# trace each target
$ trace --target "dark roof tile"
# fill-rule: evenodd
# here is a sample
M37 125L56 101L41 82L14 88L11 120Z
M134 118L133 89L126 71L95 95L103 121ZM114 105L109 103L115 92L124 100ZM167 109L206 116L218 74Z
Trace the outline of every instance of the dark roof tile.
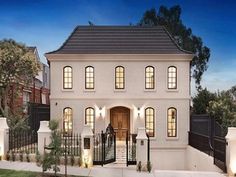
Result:
M58 50L47 53L50 54L191 54L191 52L186 51L180 48L166 30L162 26L152 27L128 26L77 26L68 38L64 43Z

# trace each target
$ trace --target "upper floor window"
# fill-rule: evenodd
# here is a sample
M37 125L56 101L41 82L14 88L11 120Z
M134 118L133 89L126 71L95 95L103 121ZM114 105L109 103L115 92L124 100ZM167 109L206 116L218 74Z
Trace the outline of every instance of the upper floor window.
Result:
M168 67L168 89L177 89L177 68L175 66L172 66Z
M73 83L72 78L73 80L72 75L72 67L68 66L67 66L63 68L63 88L66 89L72 89L72 81Z
M124 89L125 87L125 71L124 67L120 66L117 66L115 69L115 89Z
M71 134L73 129L73 123L72 112L72 108L68 107L66 107L65 109L64 107L63 114L63 132L66 134Z
M168 111L167 129L167 133L168 137L177 137L177 112L176 108L169 108Z
M154 108L149 107L145 109L145 125L146 131L149 137L154 137L154 135L155 131L154 133L155 127L154 129L155 125L154 127L155 119L155 113Z
M85 109L85 123L86 125L90 125L91 128L94 132L95 124L94 126L95 122L95 112L94 108L90 107L89 107Z
M85 89L94 89L94 67L90 66L87 66L85 69Z
M154 67L150 66L147 66L145 69L145 89L154 89L155 87L155 71Z

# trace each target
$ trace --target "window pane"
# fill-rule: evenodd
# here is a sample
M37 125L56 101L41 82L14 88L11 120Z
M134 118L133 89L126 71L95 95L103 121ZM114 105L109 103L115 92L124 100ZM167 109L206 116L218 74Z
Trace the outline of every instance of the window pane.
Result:
M72 131L73 126L72 113L72 109L70 108L65 108L63 112L63 129L64 133L69 134L71 134L73 130Z
M147 68L146 66L145 73L145 88L148 89L154 89L155 84L154 73L154 67L150 66L148 66Z
M94 123L95 116L95 112L93 108L86 108L85 113L86 113L85 116L85 124L90 125L90 126L94 132L94 127L95 121Z
M91 66L89 66L85 68L85 73L86 71L85 76L85 89L94 89L94 68Z
M177 112L175 108L169 108L168 110L168 114L167 121L168 121L167 123L168 127L167 125L168 131L167 129L168 134L167 132L168 137L176 137L177 135L177 129L176 131L177 123Z
M125 77L124 68L122 66L119 66L115 68L115 88L118 89L124 89L124 81L125 83L124 78Z
M72 89L72 68L69 66L67 66L63 68L63 88L66 89Z
M154 135L154 121L155 123L154 118L155 120L154 115L154 109L152 108L146 108L145 111L145 125L147 132L147 134L151 137L155 136Z
M168 89L176 89L177 87L177 71L176 67L172 66L168 68Z

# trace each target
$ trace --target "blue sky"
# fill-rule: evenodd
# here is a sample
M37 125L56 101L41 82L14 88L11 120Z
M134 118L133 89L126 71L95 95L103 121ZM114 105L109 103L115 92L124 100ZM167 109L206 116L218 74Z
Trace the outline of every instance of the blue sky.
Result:
M211 56L208 70L204 75L202 85L213 91L227 89L236 84L236 11L236 0L198 0L196 1L188 0L101 0L26 0L0 0L0 39L7 38L12 38L27 45L37 46L42 61L46 63L43 53L57 49L69 35L76 25L87 25L88 21L92 21L95 25L127 25L130 23L136 24L142 16L144 11L153 7L158 9L160 5L164 5L170 7L177 4L181 6L182 10L182 20L185 25L192 28L193 33L201 37L206 45L211 49Z

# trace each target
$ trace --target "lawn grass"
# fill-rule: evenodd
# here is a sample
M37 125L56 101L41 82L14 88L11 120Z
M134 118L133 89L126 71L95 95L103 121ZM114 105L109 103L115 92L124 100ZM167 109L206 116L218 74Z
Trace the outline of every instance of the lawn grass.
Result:
M25 171L20 171L10 170L4 169L0 169L0 177L49 177L53 176L53 174L45 174L42 176L42 173L33 172ZM78 176L68 175L68 177L80 177ZM63 175L58 175L61 176L65 176Z

